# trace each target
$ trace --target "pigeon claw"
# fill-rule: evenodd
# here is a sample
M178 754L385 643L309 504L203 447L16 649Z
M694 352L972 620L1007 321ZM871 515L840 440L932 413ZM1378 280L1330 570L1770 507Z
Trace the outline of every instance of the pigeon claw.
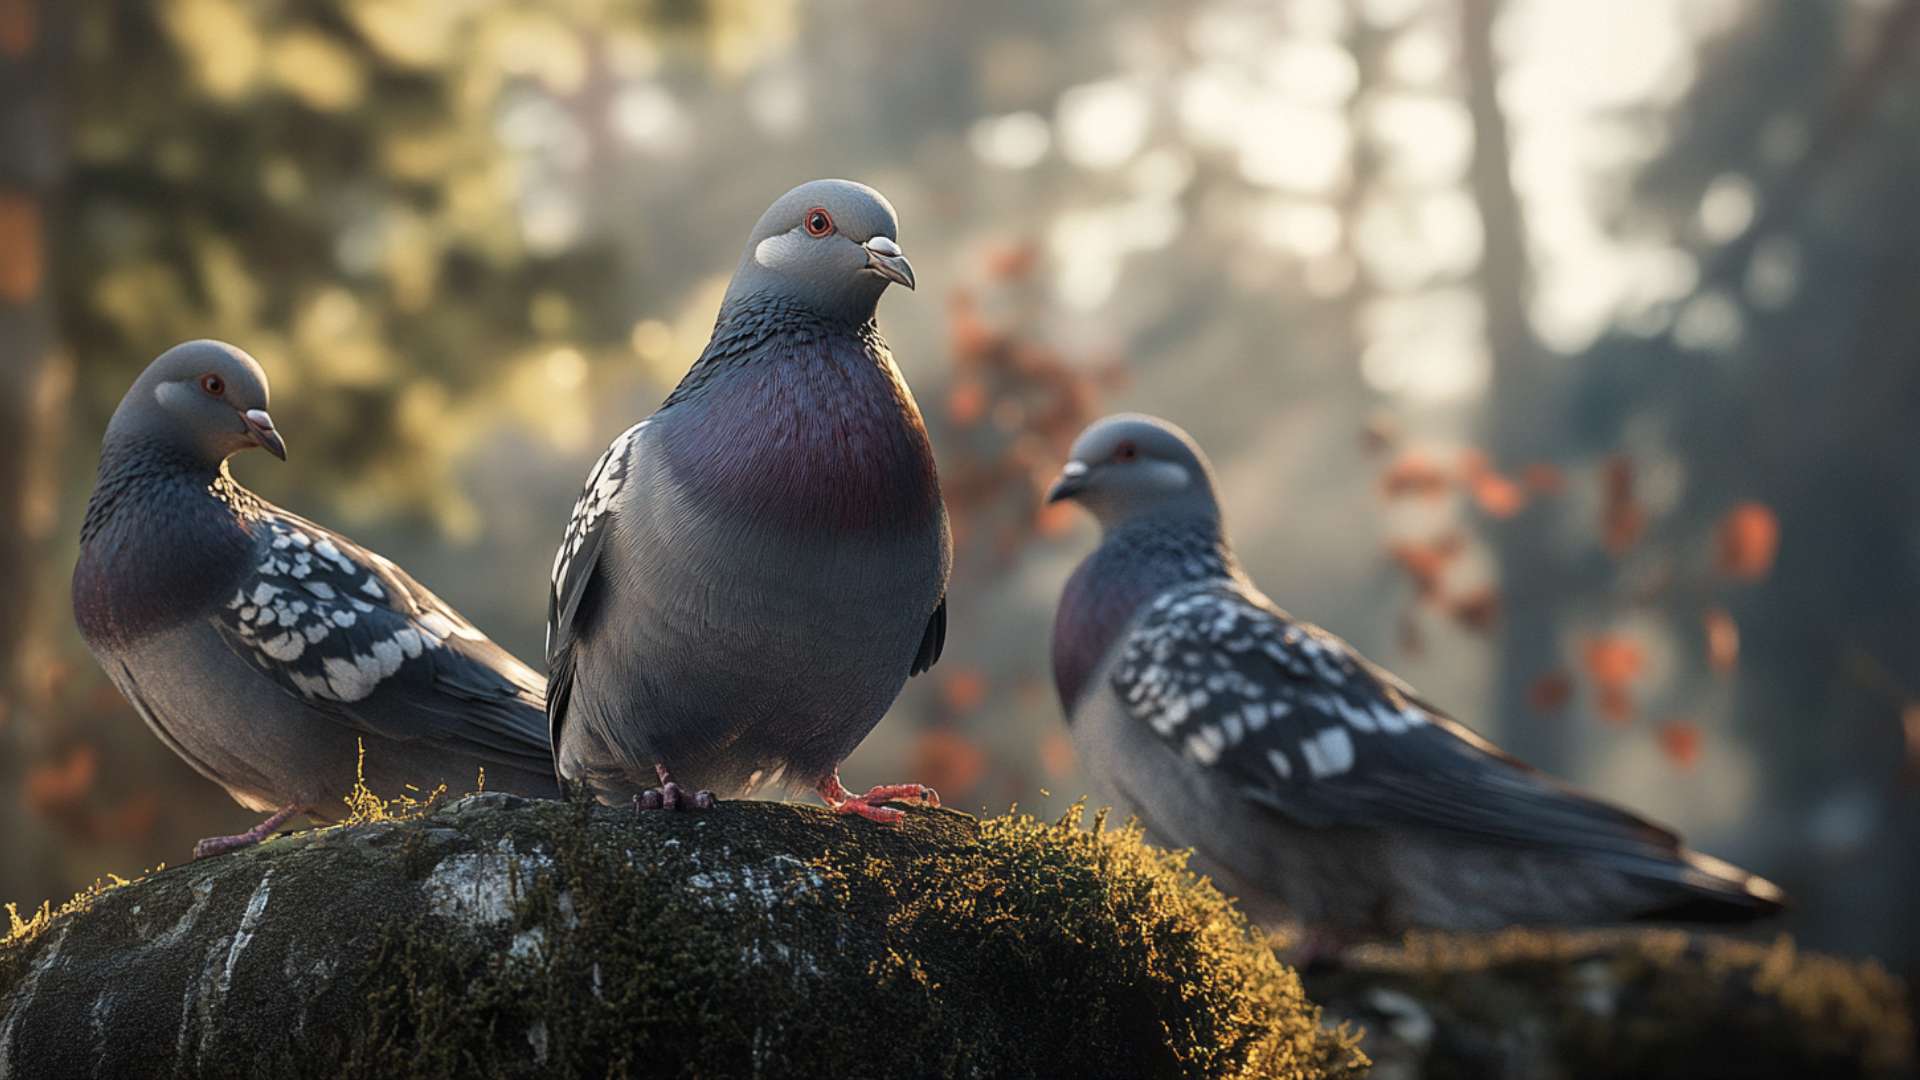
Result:
M710 790L689 791L676 783L670 783L641 792L633 797L633 805L636 813L651 811L691 811L713 809L717 804L717 799Z
M661 782L659 786L636 794L633 800L636 814L647 811L658 810L675 811L712 809L718 801L711 791L704 790L690 791L675 782L664 766L656 764L656 772Z
M915 783L883 785L875 786L862 795L855 796L846 791L835 777L831 782L822 786L821 796L836 814L855 814L877 822L892 824L904 818L906 813L898 808L878 805L884 802L901 802L936 808L941 805L937 792L930 787Z

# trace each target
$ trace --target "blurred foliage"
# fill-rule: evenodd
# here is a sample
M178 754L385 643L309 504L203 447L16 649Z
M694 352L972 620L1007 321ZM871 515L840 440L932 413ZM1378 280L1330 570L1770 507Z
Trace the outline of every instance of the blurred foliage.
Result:
M624 340L625 326L609 319L605 253L532 251L520 225L521 185L495 134L501 98L526 82L575 91L590 73L584 30L610 16L617 5L405 2L247 4L229 0L80 4L74 77L69 81L72 156L60 266L65 335L80 365L82 431L98 431L134 372L171 343L199 336L234 340L258 357L274 379L282 428L296 433L287 485L334 491L342 474L357 480L340 494L357 516L396 512L433 517L462 535L478 528L477 514L448 481L451 465L499 420L497 403L524 422L566 422L550 412L579 398L526 392L530 383L577 384L591 373L580 352Z

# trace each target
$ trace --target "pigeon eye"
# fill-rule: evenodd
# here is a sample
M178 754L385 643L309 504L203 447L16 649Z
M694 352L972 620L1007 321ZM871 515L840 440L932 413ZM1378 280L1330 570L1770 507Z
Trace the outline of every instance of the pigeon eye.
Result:
M806 215L804 224L808 233L815 237L823 237L835 231L832 218L829 212L823 208L813 208Z
M202 376L199 381L200 387L208 394L214 397L220 397L225 391L224 381L217 375L211 373Z
M1121 442L1115 449L1112 456L1116 462L1129 462L1135 460L1138 455L1137 448L1133 442Z

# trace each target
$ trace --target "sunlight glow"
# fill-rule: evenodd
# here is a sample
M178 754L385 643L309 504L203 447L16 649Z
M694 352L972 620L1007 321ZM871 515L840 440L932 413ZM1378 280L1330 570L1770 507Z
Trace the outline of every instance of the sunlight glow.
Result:
M989 164L1008 170L1023 170L1038 164L1050 148L1052 137L1051 129L1044 117L1033 111L1022 111L999 116L983 117L972 125L968 135L969 145L976 156Z
M615 95L611 108L611 123L616 134L631 145L644 150L659 153L683 150L690 142L687 122L682 109L669 92L653 82L635 82L624 87Z
M1468 288L1449 288L1414 295L1387 297L1370 302L1360 317L1370 343L1362 355L1361 374L1374 389L1430 404L1454 403L1483 393L1491 374L1491 361L1484 339L1484 312L1479 296Z
M1145 140L1149 124L1149 100L1142 88L1127 80L1116 79L1084 84L1068 89L1059 97L1057 122L1062 152L1070 162L1087 169L1108 170L1124 164L1140 150Z

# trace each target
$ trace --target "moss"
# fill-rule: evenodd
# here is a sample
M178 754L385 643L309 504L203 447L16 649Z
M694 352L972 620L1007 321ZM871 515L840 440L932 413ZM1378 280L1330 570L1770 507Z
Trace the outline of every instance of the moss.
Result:
M1896 1077L1914 1074L1914 1031L1905 986L1878 965L1802 953L1785 937L1768 943L1667 930L1558 933L1514 931L1489 937L1415 936L1402 949L1361 950L1344 969L1310 975L1307 988L1333 1013L1364 1021L1376 1031L1364 1042L1369 1052L1388 1060L1417 1059L1419 1076L1468 1077L1510 1070L1569 1078ZM1396 1045L1394 1028L1405 1021L1377 1008L1385 999L1424 1009L1430 1024L1411 1026L1432 1034L1423 1046Z
M37 909L23 919L15 902L4 903L8 921L6 933L0 936L0 956L10 955L40 936L58 920L88 909L99 898L112 890L135 883L166 868L164 863L130 879L111 873L94 881L91 886L76 893L56 908L51 901L43 901Z
M552 826L551 864L515 904L510 927L494 940L441 932L430 919L388 928L373 965L370 1032L347 1067L350 1075L792 1075L815 1072L952 1076L1164 1075L1309 1077L1359 1072L1350 1036L1324 1030L1296 981L1217 892L1188 872L1179 858L1147 849L1131 831L1091 832L1017 816L977 823L958 814L919 814L898 831L834 818L813 809L755 804L672 822L663 828L575 805Z

